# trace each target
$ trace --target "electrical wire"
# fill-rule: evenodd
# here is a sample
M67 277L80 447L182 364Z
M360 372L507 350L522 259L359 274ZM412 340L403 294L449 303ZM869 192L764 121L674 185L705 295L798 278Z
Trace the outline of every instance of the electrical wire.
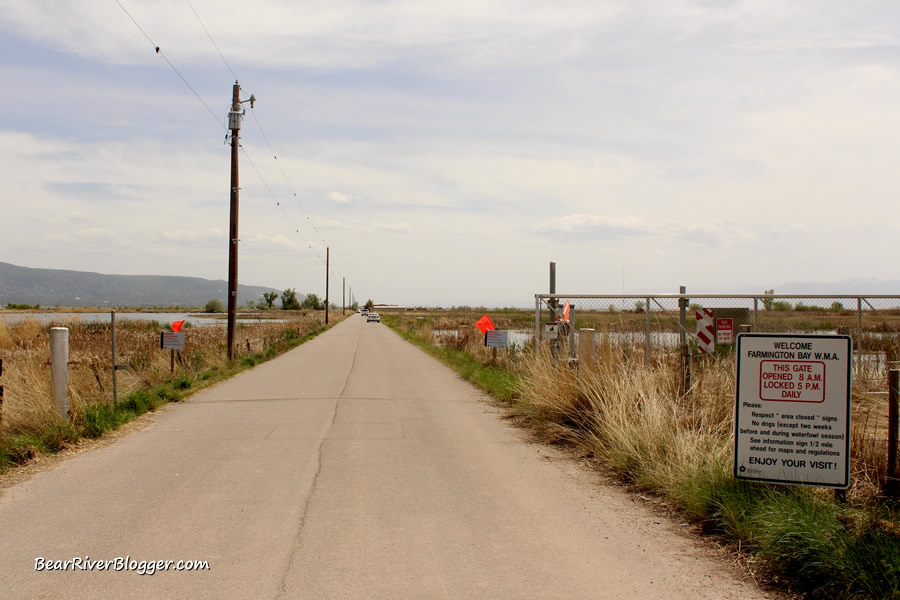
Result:
M238 79L235 73L209 32L190 0L186 0L189 6L203 29L206 33L208 38L218 53L223 62L234 78L237 82Z
M144 36L155 50L178 76L190 90L211 115L218 125L228 130L224 123L209 106L181 73L167 57L161 49L150 37L121 3L120 0L115 0L117 4Z
M299 197L276 153L254 110L251 110L251 114L278 167L294 198L304 215L309 225L326 248L328 245L318 228L312 220L308 212ZM225 65L237 82L238 77L223 54L197 11L190 0L186 1L206 34L208 39L216 50ZM287 217L287 213L274 195L257 169L261 179ZM289 220L297 233L300 229ZM242 149L249 160L249 154L242 145Z
M251 112L253 116L254 120L269 148L275 161L279 168L295 200L300 207L310 226L316 233L319 237L320 241L325 245L327 244L315 224L314 224L294 188L275 152L261 124L255 114Z
M206 109L220 127L228 131L228 128L175 66L119 0L114 1L148 41L155 51L170 67ZM288 222L304 243L319 260L324 260L309 241L304 237L297 225L291 218L261 173L247 150L239 142L239 147L264 186ZM299 198L276 154L255 113L251 112L257 125L296 201L302 210L307 221L324 245L328 246L318 229L313 222ZM190 0L185 0L227 68L237 82L238 78ZM336 272L339 277L345 277Z
M305 238L300 231L299 228L290 217L264 178L247 151L242 144L238 144L241 150L253 169L276 204L281 210L288 221L303 241L316 256L320 261L322 258L312 245Z

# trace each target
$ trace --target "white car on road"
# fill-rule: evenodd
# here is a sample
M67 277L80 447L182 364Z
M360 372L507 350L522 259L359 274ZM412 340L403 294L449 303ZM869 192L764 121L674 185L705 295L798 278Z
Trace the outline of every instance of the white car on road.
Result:
M367 316L367 322L380 322L380 316L378 313L370 312Z

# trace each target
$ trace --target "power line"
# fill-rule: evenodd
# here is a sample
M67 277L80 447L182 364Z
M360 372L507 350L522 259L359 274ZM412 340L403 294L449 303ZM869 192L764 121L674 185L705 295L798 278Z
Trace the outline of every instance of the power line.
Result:
M154 49L177 75L220 126L227 130L229 129L210 107L143 28L119 0L115 0L117 4L147 40ZM291 226L305 244L319 260L323 260L321 256L304 236L297 225L291 218L257 167L243 144L238 144L251 166ZM328 246L323 237L305 209L278 158L267 136L254 112L250 111L255 121L294 197L310 226L315 232L324 246ZM186 0L188 4L210 41L234 79L238 79L234 71L221 51L190 0Z
M238 78L209 32L198 13L193 6L190 0L186 0L193 13L206 33L208 38L215 48L225 65L231 73L234 79L238 81Z
M280 161L267 135L254 111L250 112L278 167L294 198L304 215L308 223L324 246L328 248L328 244L306 210ZM188 4L210 41L234 79L238 81L238 77L216 43L214 39L190 0L185 0ZM257 170L261 180L287 217L286 211L274 195L268 185ZM288 216L289 221L299 234L299 229ZM242 146L242 148L249 161L249 154ZM305 243L311 248L308 242L304 239ZM317 257L321 259L318 253Z
M118 5L145 37L158 55L162 57L169 66L178 76L207 110L218 124L222 127L227 130L223 122L202 98L199 94L181 73L167 57L161 49L150 37L134 18L125 8L119 0L115 0Z
M251 166L258 176L266 189L272 197L276 204L281 210L285 217L303 241L314 254L321 260L321 256L316 251L310 243L304 237L297 226L290 217L264 178L247 151L241 143L240 147Z
M257 125L272 154L273 158L278 166L295 200L300 207L310 226L318 236L323 245L327 245L316 225L314 224L294 188L275 152L264 130L255 113L251 113Z
M281 163L278 159L277 155L267 135L254 111L250 112L285 180L295 200L300 207L309 225L317 235L324 246L329 246L326 242L317 227L313 222L297 194ZM233 76L235 80L239 79L218 46L199 14L194 7L190 0L186 1L206 34L209 40L219 55L226 67ZM245 149L245 155L250 156Z

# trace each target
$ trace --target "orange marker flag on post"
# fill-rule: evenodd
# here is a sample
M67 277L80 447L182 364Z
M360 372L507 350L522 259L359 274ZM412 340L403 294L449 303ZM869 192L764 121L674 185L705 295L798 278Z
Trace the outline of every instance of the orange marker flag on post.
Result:
M185 322L185 320L180 320L182 321L178 321L172 322L171 327L172 327L172 331L176 333L180 332Z
M484 335L486 335L487 331L496 329L493 323L487 314L486 314L476 322L475 327Z
M566 301L561 315L558 320L562 322L570 322L570 311L571 307L569 301Z

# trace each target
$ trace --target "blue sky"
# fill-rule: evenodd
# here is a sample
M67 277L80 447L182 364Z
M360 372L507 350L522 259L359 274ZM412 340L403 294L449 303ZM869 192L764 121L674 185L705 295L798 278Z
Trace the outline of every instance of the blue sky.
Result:
M221 279L227 276L229 149L223 143L233 77L205 33L199 16L256 106L243 122L241 163L240 282L324 293L324 245L332 246L335 291L345 275L357 298L416 305L531 305L534 293L546 291L548 261L557 261L558 290L569 293L614 293L625 292L728 292L777 287L788 282L861 278L896 279L900 173L900 6L888 1L753 1L429 2L119 1L209 106L209 113L114 0L63 2L0 0L0 78L4 83L4 118L0 123L0 173L5 225L0 241L0 260L26 266L132 274L169 274Z

